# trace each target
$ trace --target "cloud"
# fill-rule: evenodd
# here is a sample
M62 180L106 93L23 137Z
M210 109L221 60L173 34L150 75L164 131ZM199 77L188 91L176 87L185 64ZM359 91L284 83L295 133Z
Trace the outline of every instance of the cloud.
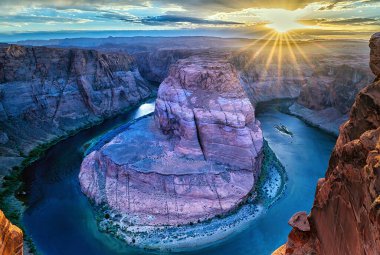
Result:
M331 2L326 4L318 10L324 11L329 10L339 10L350 9L354 8L367 6L380 3L380 1L378 0L358 0L354 1L342 0L333 0L328 2Z
M7 23L82 23L87 22L90 20L76 18L62 17L44 16L38 15L40 16L32 15L25 15L19 14L21 15L4 15L0 16L0 22L4 24Z
M295 0L291 1L287 0L233 0L235 1L227 0L188 0L184 1L172 0L97 0L57 0L53 1L49 0L1 0L2 9L12 8L44 8L69 9L86 10L101 7L111 8L115 6L147 7L152 6L164 7L166 5L178 5L191 12L198 11L205 12L228 11L233 11L256 7L261 8L281 8L291 10L302 8L311 3L321 1L319 0Z
M101 18L111 19L115 19L127 22L135 23L139 23L140 21L138 17L127 14L121 14L109 12L110 13L102 13L104 14L97 16Z
M199 25L240 25L244 23L242 23L229 21L204 19L195 17L182 16L176 15L162 15L158 16L138 17L129 15L125 15L114 13L106 13L100 16L104 18L116 19L127 22L135 23L139 23L150 26L159 26L163 25L176 24L187 23Z
M189 0L180 2L175 0L156 0L152 2L163 3L161 4L174 3L179 4L189 11L196 10L200 10L219 11L223 12L234 11L240 10L248 8L280 8L289 10L293 10L304 7L311 3L315 2L319 2L319 0L295 0L291 1L287 0L234 0Z
M172 15L160 15L162 16L157 16L142 18L141 21L142 24L149 25L153 26L162 25L173 23L188 23L202 25L236 25L243 24L243 23L227 21L217 20L211 20L193 17L180 16Z
M380 25L380 18L356 18L336 19L327 19L323 18L321 19L300 20L298 21L301 23L307 25L352 25L350 26L359 25Z

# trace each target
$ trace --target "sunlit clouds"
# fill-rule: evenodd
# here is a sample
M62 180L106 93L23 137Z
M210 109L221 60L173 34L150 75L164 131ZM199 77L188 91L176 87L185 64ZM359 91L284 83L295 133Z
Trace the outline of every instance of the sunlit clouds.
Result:
M191 0L185 1L165 0L135 1L129 0L71 0L67 1L59 0L55 1L41 0L32 1L26 0L1 0L2 4L0 11L0 33L12 33L46 31L92 31L99 30L103 31L158 30L169 30L178 31L179 36L185 29L187 34L201 35L218 34L225 37L234 36L257 38L272 31L283 33L294 31L306 38L319 38L330 37L343 38L348 35L360 39L380 29L380 1L374 0L356 0L352 1L338 0L298 0L294 1L276 0L272 1L256 0L239 0L235 1L219 0Z

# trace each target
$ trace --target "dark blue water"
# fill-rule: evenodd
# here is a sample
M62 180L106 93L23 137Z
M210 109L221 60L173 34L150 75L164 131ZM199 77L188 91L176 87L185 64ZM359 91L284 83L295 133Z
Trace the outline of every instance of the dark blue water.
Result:
M115 119L107 121L99 126L83 131L49 149L45 156L26 169L24 178L27 186L28 196L28 207L23 218L26 231L33 239L39 251L45 254L143 254L149 254L154 253L130 247L124 243L98 231L90 203L80 191L78 176L80 166L83 156L82 146L88 141L103 133L152 110L152 103ZM219 243L204 249L185 254L269 254L286 241L290 228L287 224L288 219L296 212L302 210L308 211L311 207L318 178L323 177L328 163L329 156L335 142L335 138L314 128L307 125L297 118L281 113L274 108L275 104L270 104L262 107L258 113L258 117L262 123L265 138L274 152L286 168L289 180L285 194L279 201L264 214L250 224L247 229ZM289 136L282 134L273 127L277 125L284 124L294 135L293 139Z

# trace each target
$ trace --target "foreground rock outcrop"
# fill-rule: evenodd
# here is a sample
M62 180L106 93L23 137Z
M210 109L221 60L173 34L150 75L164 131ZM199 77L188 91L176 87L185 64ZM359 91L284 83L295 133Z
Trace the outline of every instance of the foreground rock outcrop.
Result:
M21 230L16 226L11 224L11 222L5 217L4 213L0 210L0 254L3 255L22 255L23 253L23 234Z
M83 161L79 178L83 192L98 205L102 205L124 215L126 224L157 226L191 224L225 214L234 209L249 196L259 175L262 160L263 140L260 124L255 118L254 110L239 82L236 70L223 58L216 58L209 55L182 60L172 67L168 78L160 85L154 116L143 119L132 125L128 130L121 133L100 149L89 154Z
M13 45L1 45L0 51L0 175L4 175L11 167L20 163L36 146L46 143L126 110L150 96L151 92L149 85L140 75L136 65L131 57L125 54L105 54L92 50L70 49L59 49L40 47L25 47Z
M371 68L377 76L376 80L360 92L356 98L350 113L350 119L341 127L338 139L330 160L326 176L318 181L317 189L314 204L308 219L310 226L310 231L305 231L295 228L291 231L287 243L277 251L278 254L379 254L380 250L380 172L379 168L380 162L380 85L378 68L378 57L380 53L380 34L373 35L370 42L371 52Z

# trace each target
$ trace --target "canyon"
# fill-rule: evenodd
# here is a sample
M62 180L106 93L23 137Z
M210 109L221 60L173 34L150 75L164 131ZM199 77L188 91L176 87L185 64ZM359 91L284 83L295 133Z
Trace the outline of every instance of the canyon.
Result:
M154 114L135 121L127 129L87 155L82 164L79 178L82 190L100 209L102 217L118 217L122 214L125 225L161 227L195 224L230 214L254 196L263 160L263 136L255 110L257 103L280 99L293 99L294 103L285 111L333 134L338 134L338 127L347 120L352 105L350 120L343 126L325 178L318 183L316 202L306 222L303 214L290 223L294 226L287 244L280 249L288 254L301 254L314 251L327 254L347 252L364 244L369 255L378 244L378 209L377 150L378 82L373 83L355 97L374 77L367 67L368 55L357 42L332 43L328 42L300 43L301 49L309 53L307 59L292 45L284 46L283 55L271 54L272 44L263 42L251 45L251 41L214 38L182 38L168 47L167 40L109 38L92 40L72 39L51 41L48 47L35 46L46 42L26 42L24 46L1 44L0 50L0 176L12 173L11 169L18 166L55 142L87 127L92 126L110 117L122 114L155 94L156 86L160 82ZM374 74L379 77L378 34L371 39L371 67ZM333 233L340 233L338 238L329 233L331 225L342 225L345 221L350 222L344 230L333 229ZM361 195L353 202L349 194L358 191ZM311 229L300 228L297 222L299 218ZM346 231L357 233L350 239L343 237ZM339 214L332 216L331 210L340 207ZM344 214L347 207L354 208L352 214ZM322 51L317 44L327 48Z
M369 59L366 42L345 40L321 40L299 41L292 39L287 42L283 41L278 43L264 40L230 39L206 37L183 37L174 39L160 37L152 38L137 37L132 39L122 38L87 39L72 39L41 41L25 41L19 43L27 45L47 45L51 47L80 47L98 50L102 52L123 53L129 54L135 58L137 66L146 79L160 83L167 77L170 66L179 60L194 56L200 56L204 54L223 55L228 54L230 61L239 72L239 78L253 104L270 100L287 99L291 98L296 100L293 105L289 107L289 112L303 119L309 123L337 136L339 132L339 126L348 119L348 114L357 93L374 79L372 72L367 68ZM277 47L282 50L273 51Z
M199 222L229 213L246 200L254 188L259 176L262 162L263 138L259 123L255 118L255 111L239 81L237 72L225 57L203 56L180 60L170 68L169 75L159 87L154 116L139 120L125 131L117 135L100 149L90 153L83 161L79 177L83 192L98 205L104 204L117 212L122 212L125 221L138 225L181 225Z
M301 229L293 223L293 229L289 235L287 243L273 254L378 254L380 245L380 177L379 173L380 107L380 74L379 70L380 42L380 32L370 38L370 66L373 72L377 77L375 81L360 91L350 112L350 119L340 127L340 134L331 157L325 177L318 181L314 204L309 215L303 217L305 222L311 226L307 229Z

